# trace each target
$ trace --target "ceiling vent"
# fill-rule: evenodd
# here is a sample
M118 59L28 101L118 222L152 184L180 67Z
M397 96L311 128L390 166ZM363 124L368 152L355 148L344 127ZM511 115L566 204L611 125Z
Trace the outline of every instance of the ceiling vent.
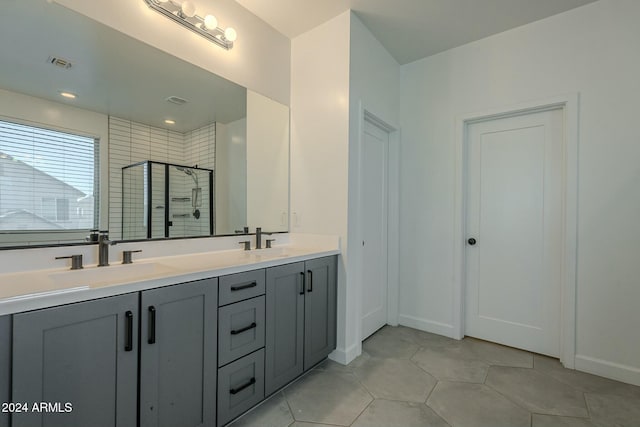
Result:
M183 105L187 103L187 100L184 99L176 96L171 96L167 98L166 97L166 101L177 105Z
M68 69L72 67L72 63L68 60L63 58L54 56L51 56L46 60L50 63L56 66L64 69Z

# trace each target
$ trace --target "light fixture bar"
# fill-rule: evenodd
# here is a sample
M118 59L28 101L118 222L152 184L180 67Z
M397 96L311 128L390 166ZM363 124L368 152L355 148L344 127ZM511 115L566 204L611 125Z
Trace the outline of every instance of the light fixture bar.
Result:
M225 30L219 27L212 29L206 28L204 19L197 14L191 17L184 15L181 11L181 6L176 4L171 0L144 0L149 7L176 22L225 49L230 50L233 46L233 40L228 40L225 36Z

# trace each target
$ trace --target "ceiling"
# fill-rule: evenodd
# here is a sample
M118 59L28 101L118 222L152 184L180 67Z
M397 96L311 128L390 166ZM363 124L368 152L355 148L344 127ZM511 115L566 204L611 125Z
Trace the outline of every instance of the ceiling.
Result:
M246 89L196 66L152 47L66 8L40 0L5 0L0 17L0 88L33 96L184 133L214 122L227 123L246 116ZM46 61L51 55L70 60L73 65L69 70L57 67ZM186 104L179 106L165 101L170 95L188 100ZM58 91L68 91L78 94L77 99L70 101L61 97ZM176 122L173 126L165 124L164 119L172 119Z
M325 22L349 9L353 9L365 25L399 63L404 64L477 40L590 3L597 0L267 0L235 0L289 38L293 38Z

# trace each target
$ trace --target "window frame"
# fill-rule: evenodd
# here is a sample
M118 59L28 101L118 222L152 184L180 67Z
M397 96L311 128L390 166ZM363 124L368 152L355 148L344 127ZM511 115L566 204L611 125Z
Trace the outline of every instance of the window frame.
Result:
M26 119L13 117L0 114L0 121L18 125L31 127L49 131L72 135L93 140L93 155L94 171L93 175L94 199L93 208L94 214L92 227L86 228L56 229L12 230L0 230L0 249L6 249L18 247L48 246L64 244L83 244L88 234L91 230L99 229L102 222L102 216L105 209L103 202L105 196L102 192L104 187L102 182L103 172L106 167L105 163L108 152L108 148L103 147L103 139L108 140L108 133L102 137L97 133L93 133ZM58 222L58 197L53 197L54 202L53 206ZM69 217L72 213L70 209L66 216Z

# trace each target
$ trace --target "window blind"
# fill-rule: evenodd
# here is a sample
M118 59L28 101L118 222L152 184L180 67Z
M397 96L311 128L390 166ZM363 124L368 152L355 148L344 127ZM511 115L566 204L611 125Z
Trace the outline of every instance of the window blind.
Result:
M11 232L85 230L97 228L99 199L99 158L98 139L39 127L0 120L0 232Z

